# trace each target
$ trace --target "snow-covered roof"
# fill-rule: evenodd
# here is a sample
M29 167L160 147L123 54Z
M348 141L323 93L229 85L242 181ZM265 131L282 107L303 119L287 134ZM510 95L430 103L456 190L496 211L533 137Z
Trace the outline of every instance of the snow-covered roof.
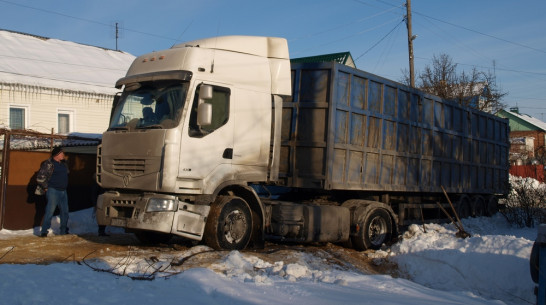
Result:
M522 120L539 128L543 130L544 131L546 131L546 123L538 119L526 114L523 114L510 111L504 110L505 111L509 114Z
M85 92L108 94L113 94L117 91L114 87L116 81L125 75L128 68L135 57L128 53L66 41L13 32L0 29L0 83L7 84L16 84Z

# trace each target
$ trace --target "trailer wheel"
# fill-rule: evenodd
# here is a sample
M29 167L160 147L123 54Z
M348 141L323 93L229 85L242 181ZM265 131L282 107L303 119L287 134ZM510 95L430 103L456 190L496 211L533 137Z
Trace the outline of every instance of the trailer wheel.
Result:
M498 212L498 199L497 197L492 195L493 196L490 196L487 202L486 211L486 215L488 216L492 216Z
M486 212L486 203L483 197L479 195L478 195L473 198L472 204L473 216L476 217L480 217L485 216Z
M155 244L164 244L168 243L171 239L172 235L164 233L148 231L136 231L134 233L137 238L141 243L146 244L152 245Z
M206 244L212 248L219 250L240 250L245 248L248 244L250 240L252 231L252 218L250 209L246 201L239 197L235 196L219 196L215 202L211 206L205 229L204 239Z
M471 216L472 212L470 201L469 197L465 195L462 195L458 203L458 207L457 211L459 218L463 219Z
M361 251L368 249L379 249L382 245L390 240L392 235L392 222L389 214L385 209L377 208L368 213L359 223L360 228L357 233L357 235L351 238L352 244L355 249Z

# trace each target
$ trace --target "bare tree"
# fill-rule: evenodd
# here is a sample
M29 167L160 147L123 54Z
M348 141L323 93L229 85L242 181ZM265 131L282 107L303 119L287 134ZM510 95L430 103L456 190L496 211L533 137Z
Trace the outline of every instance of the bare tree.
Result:
M513 176L510 182L510 192L505 200L503 199L505 207L502 211L502 213L510 223L517 225L520 227L533 227L538 223L544 223L546 220L546 185L531 178L524 178Z
M506 106L500 101L508 93L501 90L496 83L496 76L494 72L488 71L487 72L479 71L474 67L470 72L457 73L457 64L453 62L452 58L446 54L441 54L437 56L434 54L431 65L424 66L423 71L418 74L418 88L428 93L447 99L455 100L462 105L469 106L487 112L494 113ZM409 85L409 72L404 68L402 82Z

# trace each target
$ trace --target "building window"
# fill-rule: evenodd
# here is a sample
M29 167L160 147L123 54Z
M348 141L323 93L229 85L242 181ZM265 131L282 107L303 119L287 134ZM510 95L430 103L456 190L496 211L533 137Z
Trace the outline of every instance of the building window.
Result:
M63 110L59 110L58 113L58 127L57 132L60 134L68 134L73 131L73 111Z
M9 111L9 125L10 129L25 129L26 127L26 121L27 109L24 107L10 106Z

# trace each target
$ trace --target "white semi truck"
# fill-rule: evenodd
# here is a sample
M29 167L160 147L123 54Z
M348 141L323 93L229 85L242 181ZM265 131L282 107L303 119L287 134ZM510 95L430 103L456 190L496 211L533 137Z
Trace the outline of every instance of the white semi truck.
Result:
M97 218L99 225L123 227L145 242L163 242L175 235L194 240L202 240L214 249L242 249L248 247L263 247L265 240L296 242L344 242L360 250L379 247L394 236L400 225L438 216L438 204L448 206L441 187L446 189L461 217L496 213L498 196L506 195L508 186L508 128L506 120L432 96L400 84L338 63L290 63L287 40L271 37L225 36L188 42L136 58L125 76L115 84L124 90L114 101L109 128L103 135L97 158L97 181L106 191L97 202Z

